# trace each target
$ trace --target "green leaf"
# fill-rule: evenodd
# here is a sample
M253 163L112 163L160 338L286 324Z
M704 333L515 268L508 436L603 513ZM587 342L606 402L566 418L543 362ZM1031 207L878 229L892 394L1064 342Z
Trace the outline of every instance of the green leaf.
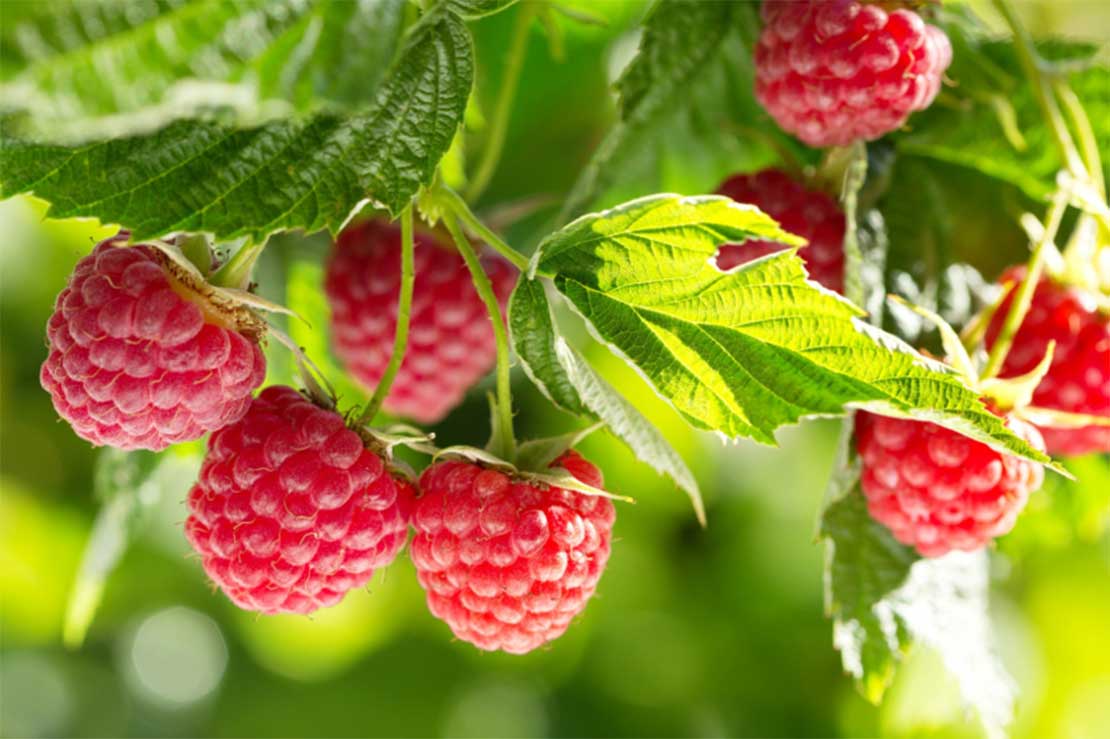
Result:
M143 518L143 513L157 501L161 489L150 480L160 460L156 454L142 451L126 452L108 447L99 452L94 475L94 496L103 503L93 525L67 605L63 633L65 643L72 648L82 643L100 603L107 578L115 568Z
M30 192L52 203L52 217L94 216L103 221L125 224L137 240L179 231L210 232L220 241L245 236L261 241L274 231L299 228L310 231L326 228L335 233L367 196L397 213L429 181L459 127L472 84L473 64L470 34L457 16L441 12L429 15L413 29L400 56L367 110L348 115L324 113L242 129L214 121L181 120L155 133L79 146L47 145L6 137L0 142L1 196Z
M603 426L603 422L597 422L588 427L557 436L537 439L530 439L518 445L516 457L516 467L521 470L539 472L547 471L553 462L569 450L573 449L592 433Z
M537 280L520 279L510 301L510 325L514 346L521 364L538 388L558 406L574 414L599 419L604 422L612 433L625 442L638 458L660 473L670 477L690 498L699 521L705 525L705 512L697 481L680 456L652 424L558 335L543 285Z
M719 245L755 238L796 245L800 242L752 206L741 206L723 197L656 195L632 201L611 210L583 217L542 241L534 263L539 273L549 275L602 341L629 359L693 426L735 437L749 437L773 445L775 429L808 416L842 414L846 406L934 422L1005 451L1044 463L1051 460L1011 433L950 368L920 355L899 340L860 321L861 310L834 294L808 281L800 259L792 251L779 252L722 273L712 262Z
M67 136L117 135L217 106L228 106L257 117L261 101L281 99L302 110L323 102L361 105L370 99L399 47L405 13L404 0L375 0L371 2L325 2L321 0L172 0L139 5L128 0L82 0L78 2L41 2L33 13L5 25L0 37L4 98L30 114L29 126L36 132Z
M590 412L564 370L556 351L554 321L542 281L521 278L510 297L509 312L509 324L514 348L522 368L536 386L556 406L574 415L589 416Z
M639 459L660 473L669 476L689 497L698 521L704 526L706 522L706 513L696 479L680 456L653 424L649 421L590 366L583 357L559 337L554 344L563 369L589 409L619 438L626 443Z
M918 558L913 550L897 542L888 530L869 516L866 501L858 486L859 476L858 460L838 469L831 484L830 495L833 500L824 510L820 523L820 533L827 543L825 586L826 613L834 620L834 644L841 653L845 671L853 676L862 695L873 703L878 703L893 678L895 667L910 644L903 625L882 601L904 583L912 565ZM852 423L846 420L841 454L852 443Z
M1012 42L995 40L965 12L946 12L944 27L954 44L954 64L945 75L955 82L947 95L925 112L915 116L909 133L895 136L897 150L961 165L1013 184L1034 199L1046 198L1054 187L1055 176L1063 164L1036 99L1034 90L1023 75ZM1099 141L1110 140L1110 68L1102 64L1086 63L1066 78L1083 104ZM1095 49L1089 45L1050 42L1039 44L1039 52L1057 58L1088 60ZM1012 117L1021 138L1016 142L1007 137L1000 111ZM1110 162L1103 162L1106 173L1110 177Z
M565 222L599 200L609 204L650 191L708 192L734 172L754 169L774 159L768 140L804 156L804 150L775 126L754 99L752 53L755 32L758 27L757 10L752 3L702 2L686 0L661 0L645 20L640 49L619 80L620 116L580 175L563 207L561 220Z

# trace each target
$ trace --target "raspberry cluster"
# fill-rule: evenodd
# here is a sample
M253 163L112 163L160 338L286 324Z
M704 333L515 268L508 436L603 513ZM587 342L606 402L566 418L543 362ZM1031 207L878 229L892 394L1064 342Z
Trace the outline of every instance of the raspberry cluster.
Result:
M1051 341L1056 342L1053 359L1048 372L1033 394L1033 405L1079 414L1110 417L1110 316L1100 313L1093 296L1082 289L1061 285L1046 277L1037 284L1029 310L1015 337L1002 368L1001 377L1019 376L1032 370L1043 358ZM1099 451L1110 452L1110 427L1090 425L1078 428L1041 428L1048 451L1053 454L1076 455ZM1012 291L997 311L988 329L986 340L988 347L994 345L1013 300ZM1024 265L1007 269L1000 281L1020 284L1026 273Z
M857 140L872 140L903 125L911 113L929 107L939 90L943 74L953 59L950 42L939 28L925 23L917 13L903 8L889 12L878 5L848 0L764 0L761 11L764 24L755 53L755 91L757 99L781 127L812 147L845 146Z
M383 406L390 413L428 424L437 423L462 400L467 390L492 368L496 358L495 340L487 309L474 288L470 273L460 255L428 233L417 234L415 241L415 278L407 352ZM327 268L325 288L332 313L332 330L335 350L353 376L370 389L381 379L392 353L400 287L401 230L381 220L370 220L346 229L339 238ZM494 255L484 255L481 260L503 308L515 284L516 272L508 262Z
M78 261L67 286L60 294L46 330L49 353L40 373L41 385L50 393L55 409L81 437L96 445L109 445L123 449L161 450L174 443L196 439L243 416L265 373L265 362L256 340L256 327L238 311L217 305L202 285L191 284L154 246L125 246L125 239L118 237L99 243L90 255Z
M456 636L482 649L524 653L560 636L593 594L609 556L615 510L609 499L541 485L469 462L447 461L431 465L420 478L421 495L412 517L416 534L410 552L432 613L449 625ZM573 450L554 462L583 482L601 488L601 473Z
M856 441L862 464L862 486L872 517L889 528L900 542L915 547L922 556L936 557L953 550L974 551L1011 530L1030 493L1041 487L1044 469L1039 464L997 451L981 443L931 423L879 416L863 412L857 414ZM1037 429L1015 418L1006 418L1009 428L1036 448L1045 448Z
M366 585L375 570L391 563L405 543L413 490L409 483L391 473L380 455L367 448L358 434L347 428L341 415L318 407L290 387L270 386L257 397L241 420L211 435L199 479L187 498L190 511L185 527L187 538L202 558L205 571L238 607L265 613L306 613L338 603L349 590Z
M832 290L842 293L844 263L843 242L846 228L844 215L835 199L823 192L810 190L782 170L767 169L754 174L734 175L721 184L716 192L741 203L753 204L779 222L784 230L807 239L808 243L798 254L805 262L812 279ZM780 244L758 240L722 246L717 254L717 264L720 269L726 270L757 258L787 248Z

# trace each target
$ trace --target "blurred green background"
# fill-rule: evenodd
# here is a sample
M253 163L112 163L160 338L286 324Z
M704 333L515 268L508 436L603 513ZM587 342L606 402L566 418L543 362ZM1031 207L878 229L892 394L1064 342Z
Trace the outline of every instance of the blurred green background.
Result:
M980 730L936 658L925 650L911 652L881 708L861 700L842 671L822 609L822 551L815 541L816 516L835 448L836 422L814 422L782 432L778 450L745 443L724 447L716 438L691 432L615 360L594 349L590 355L661 425L695 471L706 494L710 526L700 530L684 497L605 434L595 434L582 449L602 466L609 486L639 501L619 508L614 554L595 600L564 638L526 658L484 654L458 641L428 613L406 556L336 607L309 617L259 617L239 611L210 587L181 534L185 495L199 465L199 444L168 452L143 493L139 533L108 582L84 646L68 650L61 641L66 604L97 509L92 477L97 453L59 422L38 382L45 322L73 264L107 231L93 222L44 220L45 204L17 198L0 204L0 680L0 734L7 736L977 736ZM1110 737L1110 540L1106 528L1110 459L1093 457L1072 463L1079 484L1053 477L994 555L992 605L1002 656L1020 688L1016 737ZM553 58L538 26L533 31L504 160L481 205L496 221L502 204L533 196L550 203L508 231L521 247L533 243L613 118L611 81L635 48L640 2L580 3L606 17L605 27L566 23L562 60ZM349 403L360 398L327 355L326 308L318 288L327 240L286 235L273 241L256 275L264 295L288 304L312 322L286 326L330 374ZM956 252L990 276L1025 253L1019 230L995 228L996 210L970 207ZM1105 39L1110 26L1107 2L1024 3L1021 8L1036 29ZM480 107L490 109L513 12L477 23ZM517 376L519 433L537 435L567 430L572 425ZM483 393L477 393L436 431L441 444L485 442ZM271 381L292 381L289 355L271 341ZM663 176L709 192L718 182L689 170ZM472 135L471 159L482 145L480 127ZM960 178L974 198L974 178Z

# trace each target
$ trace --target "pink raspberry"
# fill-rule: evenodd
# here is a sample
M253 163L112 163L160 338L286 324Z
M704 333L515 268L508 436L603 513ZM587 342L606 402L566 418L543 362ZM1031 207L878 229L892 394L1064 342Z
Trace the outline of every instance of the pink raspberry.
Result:
M412 495L411 484L392 474L379 454L368 448L357 433L347 428L340 414L320 408L288 386L270 386L261 393L241 420L211 435L199 479L188 496L190 514L185 525L186 536L201 558L207 574L239 608L267 613L306 613L337 604L349 590L366 585L375 570L392 562L405 543Z
M199 283L152 246L124 246L125 238L118 236L98 244L91 254L78 262L66 288L60 294L46 330L49 354L40 371L41 386L50 393L55 409L81 437L95 444L128 449L160 450L173 443L191 440L235 421L247 411L252 391L264 381L265 361L257 343L263 325L246 310L215 302L209 286Z
M740 203L753 204L776 220L787 231L807 239L809 243L798 252L805 263L812 279L830 289L839 292L843 291L845 217L836 200L824 192L810 190L779 169L767 169L754 174L732 176L719 186L716 192ZM749 241L742 244L729 244L720 248L716 262L720 269L726 270L765 255L788 248L783 245L765 241Z
M433 615L445 621L456 636L484 650L526 653L562 635L593 594L608 559L615 510L609 499L550 487L467 462L447 461L432 465L421 476L422 497L417 500L413 518L416 533L410 552ZM599 470L572 450L551 465L564 468L581 481L599 488L603 484Z
M765 0L762 5L763 27L755 53L755 96L781 127L812 147L845 146L857 140L873 140L903 125L911 113L929 107L939 91L943 74L953 58L950 41L941 29L925 23L918 14L905 8L888 12L877 4L866 4L850 0Z
M1043 466L996 450L932 423L887 417L861 412L857 416L856 443L862 462L862 486L872 517L889 528L900 542L915 547L922 556L936 557L953 550L973 551L1011 530L1030 493L1038 489L1043 481ZM1005 421L1012 430L1035 447L1043 450L1043 443L1036 428L1010 416Z
M415 282L406 355L383 406L388 412L427 424L436 423L461 402L469 388L491 369L496 359L496 345L487 309L474 288L469 271L458 252L440 243L431 233L418 233L415 240ZM327 269L325 288L332 311L332 328L335 350L352 375L368 388L373 388L382 376L393 351L400 280L400 229L381 220L371 220L348 228L340 235ZM481 259L503 309L516 281L516 272L506 260L487 254Z
M1052 363L1047 374L1034 392L1033 405L1079 414L1110 417L1110 316L1099 312L1095 297L1082 289L1057 284L1049 278L1043 278L1036 287L1030 309L1014 339L1002 369L1001 377L1014 377L1031 371L1044 357L1049 341L1056 341ZM1041 428L1048 452L1060 455L1079 455L1096 451L1110 452L1110 427L1093 425L1079 428ZM993 346L1012 303L1012 292L996 313L986 335L987 346ZM1000 281L1020 284L1026 273L1024 265L1007 269Z

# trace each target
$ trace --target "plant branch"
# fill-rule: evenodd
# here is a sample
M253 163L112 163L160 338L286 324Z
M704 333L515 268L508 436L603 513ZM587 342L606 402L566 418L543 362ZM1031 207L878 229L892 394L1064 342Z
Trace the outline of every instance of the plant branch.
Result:
M449 210L479 238L523 272L529 267L528 259L521 254L499 237L472 212L464 199L455 191L445 186L441 186L439 191L442 196L444 204L448 206Z
M478 168L467 190L467 200L472 203L482 194L488 185L496 169L504 147L510 113L522 70L531 22L535 12L535 3L525 2L520 5L512 32L506 63L504 75L490 126L489 133Z
M393 352L387 367L357 423L361 426L370 422L380 409L401 366L407 345L408 332L415 275L414 264L414 240L412 206L410 203L401 214L402 247L401 256L401 278Z
M859 240L858 205L858 196L867 176L867 155L865 145L860 141L848 148L836 151L835 158L839 160L834 165L840 180L839 185L840 197L845 215L846 229L843 246L845 256L844 271L844 282L845 296L858 306L866 307L869 301L865 289L862 273L864 260Z
M506 326L499 303L490 280L453 214L444 214L443 222L454 240L460 253L470 270L475 287L486 306L493 328L497 350L496 380L498 413L495 422L499 425L492 437L500 440L501 449L490 449L494 454L508 461L514 461L516 444L513 431L509 344Z
M1079 98L1065 80L1057 78L1053 82L1053 87L1067 114L1078 136L1081 156L1088 171L1091 183L1102 198L1106 197L1105 182L1099 149L1099 144L1088 116Z
M1043 65L1029 35L1008 0L994 0L994 4L1003 17L1014 36L1014 40L1020 63L1028 79L1034 88L1038 102L1067 170L1083 181L1088 181L1088 175L1082 159L1069 132L1052 89L1043 71Z
M1068 204L1068 193L1061 187L1053 196L1052 203L1047 216L1043 234L1035 246L1028 265L1026 275L1016 292L999 334L990 352L982 376L983 380L992 378L998 373L1004 363L1015 336L1020 328L1032 302L1033 295L1042 273L1046 254L1058 231Z

